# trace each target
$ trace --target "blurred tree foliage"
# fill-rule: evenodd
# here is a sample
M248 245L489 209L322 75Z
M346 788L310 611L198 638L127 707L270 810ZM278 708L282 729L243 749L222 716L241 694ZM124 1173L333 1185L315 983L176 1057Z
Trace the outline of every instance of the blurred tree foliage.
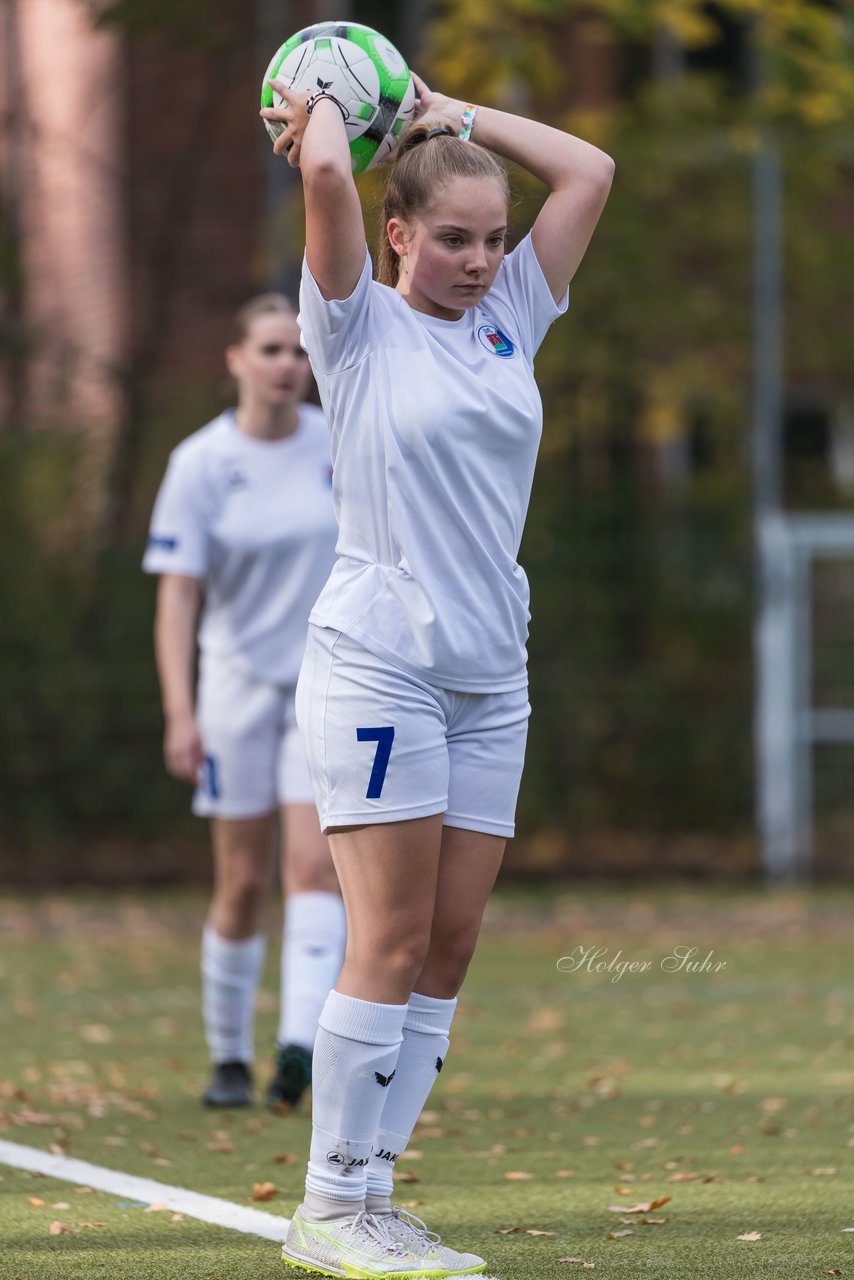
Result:
M534 711L521 814L524 828L537 831L545 820L572 838L592 831L731 832L750 829L752 804L752 610L749 455L752 300L752 162L762 130L773 130L786 168L787 366L790 386L817 385L832 403L854 392L845 317L852 287L849 251L852 216L854 57L849 21L834 6L802 0L709 4L694 0L511 0L499 7L474 0L464 8L445 3L433 28L427 69L433 86L461 98L518 108L595 141L617 158L611 199L574 285L570 318L552 331L538 359L538 378L546 406L546 434L522 556L532 584L531 680ZM518 229L529 227L544 193L538 183L516 171ZM825 467L815 499L830 506L844 503ZM558 839L555 858L566 856L566 843Z

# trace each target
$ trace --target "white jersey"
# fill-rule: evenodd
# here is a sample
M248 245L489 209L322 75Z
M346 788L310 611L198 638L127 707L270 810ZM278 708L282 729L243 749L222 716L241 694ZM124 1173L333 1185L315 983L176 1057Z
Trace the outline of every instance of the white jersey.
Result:
M458 320L437 319L413 310L397 291L372 281L369 257L353 294L344 301L325 301L304 263L299 321L332 434L335 508L340 527L337 563L311 615L311 622L342 631L388 662L443 688L473 692L510 690L525 686L529 591L526 576L517 562L542 427L542 405L533 374L533 358L550 324L568 305L554 302L529 236L503 261L489 294Z
M329 433L322 413L316 406L301 405L297 430L291 436L275 441L259 440L238 430L233 411L226 412L179 444L173 451L154 508L143 570L155 574L173 573L201 579L206 593L198 640L202 651L227 657L240 670L255 679L281 685L295 683L305 646L309 612L333 565L337 529L332 505Z

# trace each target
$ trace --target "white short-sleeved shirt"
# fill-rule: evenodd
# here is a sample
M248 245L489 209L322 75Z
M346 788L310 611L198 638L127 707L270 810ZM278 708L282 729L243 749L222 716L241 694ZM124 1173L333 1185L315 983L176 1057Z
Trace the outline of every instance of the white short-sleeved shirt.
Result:
M525 685L529 594L526 576L517 561L542 427L542 405L533 374L533 358L551 322L566 309L566 298L555 304L528 236L505 259L487 296L458 320L437 319L413 310L397 291L372 281L369 256L354 292L344 301L325 301L304 263L300 300L300 324L332 434L335 509L339 522L338 561L311 614L311 622L339 630L398 667L441 687L469 692L511 690Z
M337 528L332 504L329 432L323 414L316 406L301 405L297 430L291 436L275 441L259 440L238 430L233 410L226 412L179 444L173 451L156 500L143 567L148 573L188 575L204 581L205 599L199 634L200 649L226 657L251 678L281 685L295 683L302 658L310 610L333 565Z

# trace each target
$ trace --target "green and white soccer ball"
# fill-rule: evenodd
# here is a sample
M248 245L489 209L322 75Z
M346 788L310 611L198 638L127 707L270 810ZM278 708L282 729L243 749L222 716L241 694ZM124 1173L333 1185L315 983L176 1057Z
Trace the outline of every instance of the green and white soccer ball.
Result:
M280 107L283 98L267 83L275 77L294 90L309 93L325 90L341 102L348 114L345 125L348 136L354 174L373 168L393 152L402 129L412 119L416 97L410 70L398 50L382 35L367 26L348 22L324 22L302 29L283 44L269 64L262 84L261 107ZM275 140L285 128L281 123L264 120L268 133Z

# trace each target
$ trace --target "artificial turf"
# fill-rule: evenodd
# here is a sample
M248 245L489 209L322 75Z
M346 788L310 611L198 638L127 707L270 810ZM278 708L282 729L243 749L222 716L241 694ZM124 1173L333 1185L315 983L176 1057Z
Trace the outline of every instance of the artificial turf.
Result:
M850 933L854 896L847 888L772 893L673 889L613 892L564 888L498 893L460 1005L450 1054L400 1171L397 1199L459 1247L481 1252L499 1280L549 1280L588 1272L615 1280L743 1280L854 1275L852 991ZM206 1112L197 1101L206 1071L199 1018L197 956L204 901L195 895L0 899L0 1137L247 1204L258 1184L273 1183L274 1196L256 1207L286 1215L299 1200L309 1133L307 1114L273 1117L260 1108L230 1113ZM284 1274L276 1244L113 1196L0 1166L0 1280L257 1280ZM257 1045L270 1046L275 1029L277 956L272 948L259 1009ZM696 948L694 973L666 959L681 946ZM621 961L637 965L618 976Z

